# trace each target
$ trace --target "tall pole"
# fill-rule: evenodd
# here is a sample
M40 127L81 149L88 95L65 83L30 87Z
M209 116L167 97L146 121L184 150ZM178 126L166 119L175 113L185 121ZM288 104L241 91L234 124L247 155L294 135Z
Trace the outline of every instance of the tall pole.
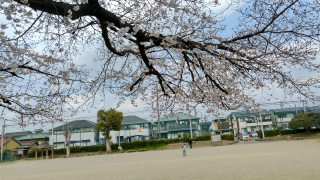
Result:
M5 128L5 119L4 121L4 125L2 127L2 132L1 141L2 139L1 144L1 162L3 162L3 139Z
M7 152L8 146L7 148L8 143L6 143L6 154ZM6 141L8 137L7 138L7 133L6 136Z
M256 120L259 118L255 117L256 121L257 121L257 124L256 131L260 130L259 129L259 124L258 126L259 120Z
M31 130L31 143L30 141L31 145L30 143L30 150L32 147L32 136L33 134Z
M202 121L202 112L200 112L201 114L201 123ZM204 130L200 131L201 135L203 135L202 131ZM206 131L207 133L207 128ZM200 124L200 123L199 122L199 124ZM206 123L205 124L206 126ZM200 127L201 127L201 126L200 125Z
M119 129L118 134L119 138L118 139L119 149L120 147L120 131Z
M131 129L130 131L131 127L129 124L129 129L130 141L131 143Z
M304 100L302 100L303 104L304 113L306 113L306 110Z
M54 123L52 120L52 146L55 144L53 144L54 140L54 134L53 133ZM53 147L51 150L51 154L53 158ZM32 141L30 142L32 143ZM32 146L32 144L30 145Z
M190 112L189 111L189 118L190 128L191 140L193 138L192 131L191 117Z
M308 106L306 99L305 97L305 105L306 103L305 108L305 113L308 113L308 108L307 110Z
M52 120L52 133L51 131L52 135L52 146L53 144L54 140L53 142L54 135L53 130L54 126L54 122Z
M298 115L297 109L295 104L296 115Z
M231 122L231 126L233 131L232 130L234 136L234 130L232 118L230 118Z
M159 136L158 139L161 139L161 135L160 124L160 118L159 105L158 98L159 100L158 93L157 91L157 107L158 121L158 132Z
M261 128L263 137L263 140L265 138L263 126L262 121L261 115L262 109L260 109L259 112L261 124Z

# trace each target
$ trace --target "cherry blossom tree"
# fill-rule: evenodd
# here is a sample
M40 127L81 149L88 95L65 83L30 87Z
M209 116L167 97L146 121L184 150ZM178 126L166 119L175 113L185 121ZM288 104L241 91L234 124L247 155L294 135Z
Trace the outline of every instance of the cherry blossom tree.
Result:
M17 41L3 36L3 33L0 37L5 42L0 45L0 88L0 106L16 114L16 118L12 119L11 120L22 125L30 124L34 124L46 121L62 121L62 119L65 115L66 111L71 112L73 111L73 107L70 102L77 99L75 93L79 92L81 87L77 85L85 83L84 79L89 75L84 71L65 60L48 55L41 55L35 52L30 48L24 48L20 47ZM69 115L73 113L67 113Z
M61 0L2 0L0 8L8 23L1 24L1 32L2 50L1 61L12 56L26 55L32 63L36 63L26 51L32 51L34 44L42 44L43 63L57 73L54 78L48 74L37 72L55 82L64 77L67 89L76 80L86 80L79 75L70 75L67 68L59 74L59 68L54 65L60 58L62 64L72 64L72 58L83 54L84 49L95 48L96 56L91 59L82 59L84 65L94 62L104 62L98 73L90 78L90 83L77 83L85 84L79 92L84 101L83 106L92 101L97 94L107 89L120 98L119 105L129 98L134 105L136 99L141 98L152 105L155 101L155 92L161 91L160 97L163 109L173 110L182 107L194 108L198 103L207 108L209 114L219 109L235 109L241 106L245 108L253 107L258 104L249 95L257 89L286 88L287 96L297 93L311 97L309 86L318 83L318 79L310 79L304 83L298 83L292 77L292 71L300 70L318 72L320 67L315 60L319 52L319 15L320 5L319 1L295 0L276 0L272 1L258 0L131 0L83 0L79 1ZM4 76L11 76L15 79L19 79L11 69L25 65L28 61L19 62L12 60L21 58L13 57L1 65L2 71L8 75L2 75L1 84ZM226 16L231 10L239 14L236 27L229 31L225 23ZM13 101L13 94L6 95L1 90L2 104ZM10 55L5 51L10 46L25 48L22 52L16 49ZM9 26L15 33L9 37L4 32ZM56 97L62 102L61 96ZM46 98L51 96L47 93Z
M63 134L65 138L66 153L66 157L69 158L70 156L70 142L72 134L73 128L68 122L65 130L65 125L62 126Z

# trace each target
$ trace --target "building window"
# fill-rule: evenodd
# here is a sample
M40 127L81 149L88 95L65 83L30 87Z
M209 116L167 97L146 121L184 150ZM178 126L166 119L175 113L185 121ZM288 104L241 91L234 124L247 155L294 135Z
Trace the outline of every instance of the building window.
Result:
M247 132L247 128L241 128L241 132Z
M240 118L241 123L242 122L245 122L245 118Z
M280 114L282 115L277 115L278 118L287 118L287 115L285 114Z

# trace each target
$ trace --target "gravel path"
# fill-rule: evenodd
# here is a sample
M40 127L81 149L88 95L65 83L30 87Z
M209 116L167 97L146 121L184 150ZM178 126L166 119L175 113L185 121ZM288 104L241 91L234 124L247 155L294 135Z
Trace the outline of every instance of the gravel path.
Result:
M182 149L163 150L155 151L93 156L64 159L64 158L49 160L26 161L13 163L9 163L0 165L0 180L25 180L44 179L48 180L67 179L87 180L104 179L197 179L230 179L245 180L252 179L269 180L283 179L287 180L303 179L312 180L320 179L320 141L307 141L290 141L268 142L240 142L234 145L226 146L204 147L191 149L187 149L187 156L182 156Z

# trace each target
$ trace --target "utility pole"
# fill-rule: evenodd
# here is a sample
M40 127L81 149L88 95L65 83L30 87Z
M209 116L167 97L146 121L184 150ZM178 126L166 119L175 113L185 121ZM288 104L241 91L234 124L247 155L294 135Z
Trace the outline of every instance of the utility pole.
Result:
M263 137L263 140L265 138L263 126L262 121L261 115L262 111L262 109L259 110L261 124L261 128Z
M1 141L2 139L1 144L1 164L3 161L3 139L5 128L5 118L4 120L4 125L2 127L2 132Z
M190 110L189 113L189 118L190 128L191 140L193 137L192 132L192 128L191 119Z
M231 124L233 135L234 135L235 131L234 133L233 121L232 122L233 119L229 117L231 122Z
M32 136L33 134L31 130L31 139L30 144L31 142L30 147L31 147L30 150L32 147Z
M297 109L295 104L296 115L298 115Z
M52 147L54 144L53 145L54 139L53 141L54 138L54 132L53 134L54 130L53 132L54 125L54 121L52 121ZM51 152L52 156L53 158L53 147ZM31 142L31 148L32 146L32 140Z
M305 105L306 103L305 108L305 113L308 113L308 108L307 110L308 106L306 99L305 97Z
M302 100L303 104L304 113L306 113L305 102L306 101Z
M120 129L118 132L118 136L119 136L118 140L119 144L118 142L119 146L118 149L120 149Z
M160 118L159 105L158 98L159 100L158 91L157 93L157 107L158 121L158 132L159 136L158 139L161 139L161 135L160 124Z
M4 126L3 124L2 129L1 144L1 162L3 162L3 140L5 129L6 126L14 126L16 125L5 125L5 118L4 120ZM6 138L7 140L7 137Z

